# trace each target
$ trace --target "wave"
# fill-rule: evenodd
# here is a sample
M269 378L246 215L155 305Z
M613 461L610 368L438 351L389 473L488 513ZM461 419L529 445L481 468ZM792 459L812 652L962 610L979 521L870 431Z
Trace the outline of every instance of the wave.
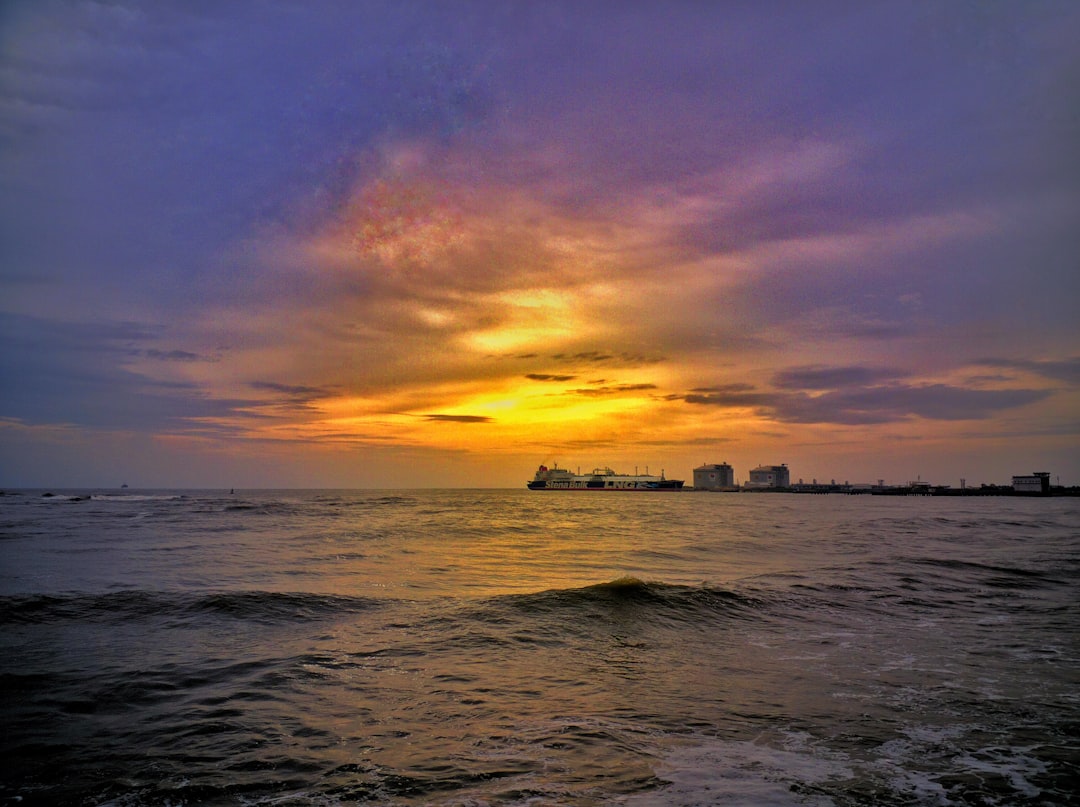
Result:
M114 623L145 619L181 622L208 617L270 623L317 621L394 605L392 599L296 592L220 591L193 593L129 590L92 594L37 594L0 597L0 625L37 624L71 621ZM757 597L712 586L696 587L644 581L634 578L622 578L581 588L549 590L535 593L501 595L467 607L481 621L500 621L509 611L528 618L555 617L570 620L604 614L693 622L707 616L750 617L763 610L767 602Z
M916 579L922 582L926 577L944 579L967 586L979 585L993 588L1016 589L1038 589L1072 585L1071 573L1066 570L1064 575L1041 570L1030 569L1017 566L955 559L937 558L912 558L907 561L914 566L926 569L925 577L921 576Z
M273 499L269 500L251 499L227 500L222 509L229 513L239 513L243 512L259 515L289 516L298 515L317 515L321 518L332 517L339 513L371 510L385 508L399 508L414 505L416 500L401 496L388 495L370 498L350 499L339 497L317 497L310 501L294 499Z
M261 515L293 515L303 512L303 508L295 504L280 501L260 502L241 502L227 504L222 508L226 512L249 512Z
M216 592L195 595L133 590L100 594L41 595L8 596L0 598L0 625L49 623L66 621L121 622L143 618L185 620L208 615L233 619L273 623L327 619L380 607L383 600L352 596L260 591Z
M356 508L364 509L374 507L392 505L417 505L417 500L413 497L390 494L371 497L366 497L327 495L313 497L313 501L321 505L333 507Z
M1038 615L1042 618L1056 619L1076 614L1074 563L1066 563L1049 570L1027 568L992 559L976 560L914 556L899 556L886 560L869 560L850 565L818 568L811 574L795 576L787 581L788 600L778 596L778 612L787 618L819 620L827 615L848 611L874 616L904 614L924 618L951 613L964 620L973 614L987 613L988 606L998 616Z
M623 577L611 581L574 589L558 589L523 595L508 595L497 599L516 610L531 614L572 614L604 612L638 613L644 616L682 621L695 621L706 615L749 618L763 611L768 603L759 597L712 586L690 586L657 582L647 582L635 577Z
M381 601L371 598L340 595L325 595L305 593L278 593L254 591L250 592L233 592L205 595L198 598L192 607L199 612L220 614L241 619L267 619L275 621L306 621L335 616L339 614L370 610L381 605Z
M94 501L113 502L135 502L158 501L173 501L186 500L190 497L184 494L119 494L106 493L102 494L91 494L88 498Z

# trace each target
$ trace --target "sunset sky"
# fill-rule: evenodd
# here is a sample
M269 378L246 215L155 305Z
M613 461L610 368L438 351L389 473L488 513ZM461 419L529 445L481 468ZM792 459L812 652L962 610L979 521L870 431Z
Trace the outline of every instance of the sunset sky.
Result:
M1064 485L1080 482L1080 2L965 2L252 2L12 0L0 15L0 485L178 487L522 487L540 463L660 472L689 481L700 463L730 461L740 481L756 464L788 463L793 480L1008 482L1012 474L1046 470Z

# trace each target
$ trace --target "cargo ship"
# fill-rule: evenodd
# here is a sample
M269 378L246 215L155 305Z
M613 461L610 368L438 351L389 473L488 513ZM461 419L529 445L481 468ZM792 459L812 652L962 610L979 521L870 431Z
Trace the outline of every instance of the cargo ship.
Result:
M577 474L565 469L559 469L556 463L552 468L540 465L533 479L527 483L527 487L532 490L633 491L666 490L682 490L684 480L666 479L663 472L658 476L648 474L638 475L619 474L607 467L594 469L591 473Z

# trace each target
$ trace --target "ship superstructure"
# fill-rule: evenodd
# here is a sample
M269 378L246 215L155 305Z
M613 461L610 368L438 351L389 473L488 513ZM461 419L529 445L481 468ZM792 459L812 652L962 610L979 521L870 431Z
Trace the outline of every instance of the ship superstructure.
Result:
M565 469L559 469L556 463L551 469L544 465L540 465L532 481L527 483L527 487L532 490L630 491L669 490L681 490L685 481L666 479L662 471L660 476L645 474L619 474L608 467L596 468L590 473L585 474L575 473Z

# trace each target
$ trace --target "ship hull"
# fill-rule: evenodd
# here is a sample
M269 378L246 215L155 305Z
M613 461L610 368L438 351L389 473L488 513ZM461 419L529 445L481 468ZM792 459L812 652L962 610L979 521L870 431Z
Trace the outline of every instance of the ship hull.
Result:
M552 490L593 492L660 491L677 491L683 489L684 481L667 479L663 476L618 474L607 468L597 469L592 474L575 474L557 467L549 469L541 465L533 479L526 484L529 490Z
M655 484L644 484L632 486L608 487L601 485L587 485L575 486L565 483L550 483L543 481L531 481L527 483L527 488L531 490L564 490L589 492L604 491L608 492L621 491L676 491L683 490L684 480L665 480L664 482Z

